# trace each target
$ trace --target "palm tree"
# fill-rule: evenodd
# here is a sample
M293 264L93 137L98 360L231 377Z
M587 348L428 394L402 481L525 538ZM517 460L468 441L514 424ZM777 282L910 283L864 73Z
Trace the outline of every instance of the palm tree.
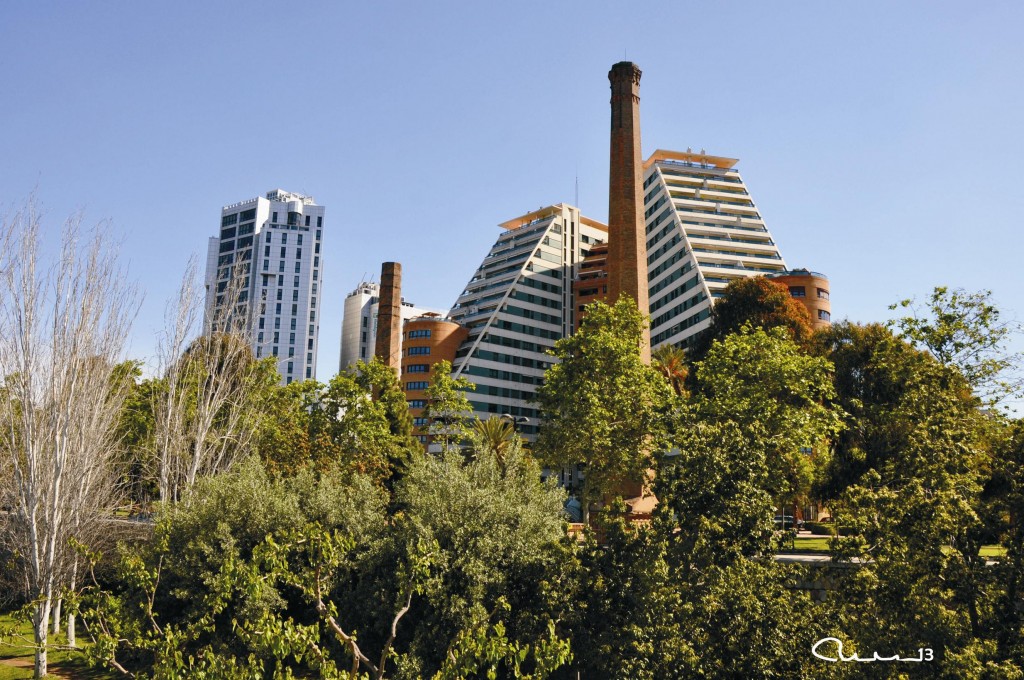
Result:
M477 420L474 424L474 429L481 446L494 453L499 464L503 469L505 454L517 435L511 423L506 419L500 417L492 416L485 420Z
M688 370L685 351L674 345L668 344L657 348L652 354L652 366L664 375L677 395L682 396L685 390L685 382L688 376Z

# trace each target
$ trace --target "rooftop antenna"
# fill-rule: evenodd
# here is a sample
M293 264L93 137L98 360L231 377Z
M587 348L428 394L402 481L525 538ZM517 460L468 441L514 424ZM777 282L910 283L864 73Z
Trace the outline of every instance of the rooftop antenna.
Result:
M575 186L574 201L574 205L579 209L579 189L578 172L578 168L575 177Z

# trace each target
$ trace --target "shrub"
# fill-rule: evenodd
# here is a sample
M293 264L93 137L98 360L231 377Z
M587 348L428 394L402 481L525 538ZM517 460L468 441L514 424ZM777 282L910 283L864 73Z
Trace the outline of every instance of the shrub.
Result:
M804 528L812 533L812 534L817 535L831 536L833 533L833 525L820 522L810 521L806 521L804 524Z

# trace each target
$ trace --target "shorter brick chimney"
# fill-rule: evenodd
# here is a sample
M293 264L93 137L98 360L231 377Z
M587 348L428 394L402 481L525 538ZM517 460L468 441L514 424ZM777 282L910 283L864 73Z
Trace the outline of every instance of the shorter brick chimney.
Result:
M374 354L395 371L400 373L402 320L401 315L401 264L397 262L384 262L382 266L379 293L377 323Z

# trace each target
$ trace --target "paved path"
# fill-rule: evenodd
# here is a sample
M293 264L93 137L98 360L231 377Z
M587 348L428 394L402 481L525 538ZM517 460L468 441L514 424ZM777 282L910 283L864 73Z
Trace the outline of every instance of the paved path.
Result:
M775 554L775 561L785 563L807 563L828 562L830 558L829 554L817 553L787 553L785 554Z
M5 666L25 670L29 673L24 677L31 677L34 669L34 662L32 658L18 657L0 659L0 666ZM48 664L48 672L45 678L57 678L61 680L75 680L76 677L81 678L81 675L76 675L74 670L64 668L61 662Z

